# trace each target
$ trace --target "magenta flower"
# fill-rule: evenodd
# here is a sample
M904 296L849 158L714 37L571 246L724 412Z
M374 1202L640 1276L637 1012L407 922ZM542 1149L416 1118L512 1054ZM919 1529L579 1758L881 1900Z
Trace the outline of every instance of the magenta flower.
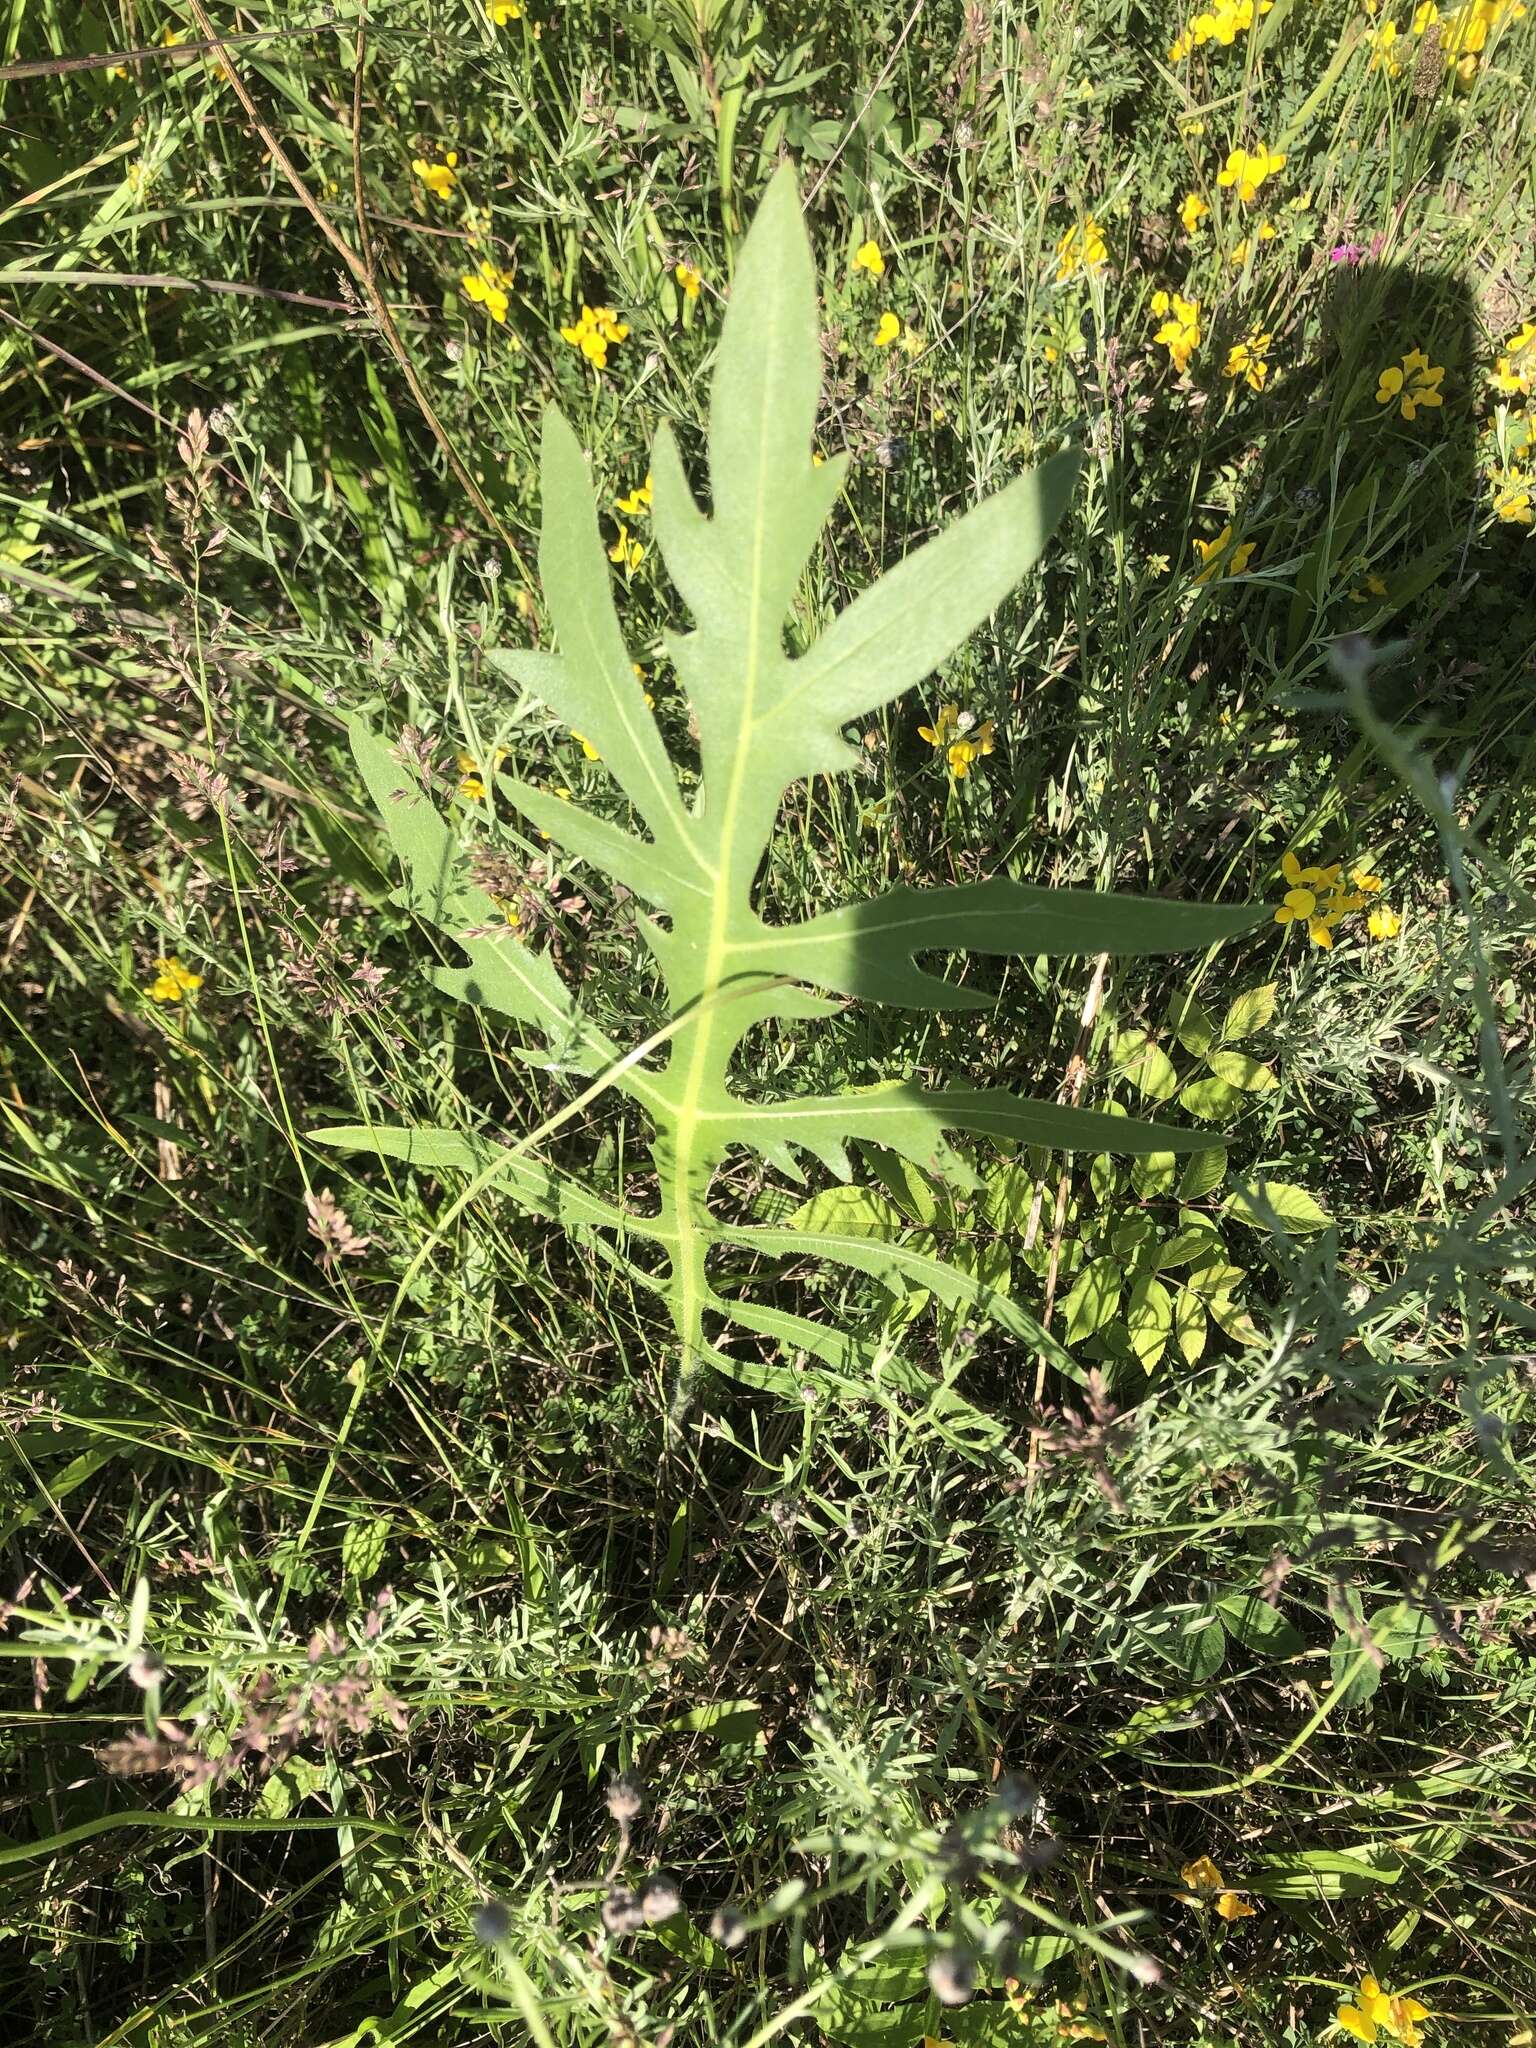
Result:
M1364 259L1366 252L1364 246L1355 242L1342 242L1329 251L1329 260L1332 265L1346 264L1357 267Z

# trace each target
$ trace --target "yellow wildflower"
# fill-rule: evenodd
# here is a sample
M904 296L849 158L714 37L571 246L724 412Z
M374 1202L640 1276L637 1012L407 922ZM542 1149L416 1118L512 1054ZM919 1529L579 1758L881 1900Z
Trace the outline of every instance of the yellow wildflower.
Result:
M1494 509L1499 521L1509 524L1529 526L1533 525L1533 487L1531 481L1513 468L1497 472L1495 483Z
M617 538L608 551L609 559L631 572L640 566L645 552L643 545L629 537L627 525L620 521Z
M1214 4L1196 14L1169 50L1169 61L1179 63L1195 48L1212 41L1230 47L1238 34L1247 32L1257 20L1272 11L1274 0L1214 0Z
M1439 388L1445 374L1444 366L1433 366L1424 352L1416 347L1401 358L1401 368L1390 366L1381 371L1376 402L1383 405L1398 401L1403 419L1412 422L1420 408L1439 408L1443 403L1443 395Z
M878 279L884 275L886 267L883 255L877 243L873 239L863 242L854 254L853 267L857 272L861 270Z
M412 161L412 171L438 200L448 200L457 182L457 151L449 150L441 163L434 163L419 157Z
M975 761L991 755L994 751L994 726L992 721L985 721L969 733L952 742L947 750L947 759L951 771L957 779L964 779Z
M1191 355L1201 340L1199 300L1186 300L1181 294L1160 291L1153 295L1151 303L1153 315L1163 320L1153 337L1155 343L1165 346L1176 369L1182 373L1187 369Z
M1244 572L1256 548L1256 542L1246 542L1235 548L1228 559L1224 559L1233 537L1233 527L1228 523L1213 540L1208 541L1195 537L1192 544L1200 555L1203 566L1194 576L1195 584L1205 584L1216 578L1235 576Z
M572 729L571 736L578 742L586 759L590 762L599 762L602 756L587 737ZM568 789L557 790L557 793L569 799L570 793Z
M1395 47L1399 34L1396 24L1389 20L1367 34L1366 40L1372 51L1369 67L1372 71L1380 69L1390 78L1396 78L1402 74L1403 62Z
M1324 949L1332 948L1334 927L1346 916L1366 907L1372 894L1380 892L1381 879L1358 867L1353 871L1353 888L1341 882L1342 867L1338 862L1325 866L1302 866L1294 853L1286 852L1281 863L1283 877L1288 885L1282 902L1275 912L1275 922L1284 925L1294 922L1305 923L1312 943Z
M937 750L943 751L960 732L960 711L954 703L946 703L941 706L932 726L924 725L918 728L919 736Z
M1182 1867L1180 1876L1188 1891L1178 1895L1183 1903L1202 1909L1213 1902L1219 1916L1228 1921L1255 1916L1258 1910L1226 1885L1219 1868L1209 1856L1203 1855Z
M1526 322L1510 339L1506 353L1499 356L1491 380L1499 391L1507 395L1530 395L1533 377L1536 373L1536 323Z
M1434 0L1421 0L1413 16L1411 27L1414 36L1421 37L1440 20L1439 10Z
M1375 2043L1378 2032L1384 2032L1404 2048L1418 2048L1423 2038L1416 2021L1429 2017L1429 2009L1413 1998L1385 1992L1374 1977L1366 1975L1362 1977L1357 2004L1341 2004L1336 2015L1339 2025L1365 2044Z
M1250 388L1256 391L1263 389L1268 373L1267 351L1273 336L1266 331L1252 334L1230 348L1224 374L1230 378L1243 377Z
M490 13L493 24L498 27L504 26L513 21L523 18L524 10L520 0L490 0Z
M488 259L481 259L476 272L462 275L461 285L466 295L472 302L484 304L491 318L498 324L505 324L509 304L508 289L513 280L511 273L500 269Z
M459 795L468 801L483 801L486 794L485 770L475 756L463 751L456 753L456 762L461 775L458 791ZM496 748L491 772L499 768L507 756L506 748Z
M899 318L894 312L886 311L881 316L874 339L876 347L886 347L899 338L902 331L902 324Z
M630 331L628 324L618 320L612 307L593 307L583 304L578 321L560 329L562 338L580 351L596 372L601 372L607 365L608 349L628 338Z
M1250 248L1249 238L1244 237L1233 249L1230 259L1231 266L1239 268L1247 261ZM1254 234L1258 242L1267 242L1275 239L1277 231L1269 221L1261 221Z
M1397 936L1401 928L1401 917L1388 905L1379 905L1371 909L1368 915L1367 926L1370 938L1379 942L1389 941Z
M964 779L975 761L991 755L995 746L995 729L991 720L975 726L971 713L961 711L953 702L941 706L933 725L919 726L919 736L945 756L950 770L957 779Z
M699 297L702 278L702 273L697 267L683 259L675 265L673 273L675 281L688 299L693 300Z
M638 517L648 513L652 504L653 492L653 472L647 471L644 481L627 495L614 501L615 510L627 517Z
M1208 205L1198 193L1191 191L1185 196L1180 209L1180 218L1187 233L1193 235L1210 210Z
M1448 61L1460 69L1471 60L1470 69L1465 75L1468 83L1476 70L1476 60L1509 21L1522 18L1527 10L1523 0L1467 0L1467 4L1455 8L1441 18L1441 44Z
M1239 199L1246 203L1254 200L1265 181L1285 165L1286 154L1271 151L1261 142L1252 151L1239 147L1229 152L1225 166L1218 176L1218 183L1224 187L1236 186Z
M163 1004L179 1003L194 995L203 984L203 977L185 967L178 956L174 955L157 957L154 962L155 977L149 985L147 992L152 1001Z
M1102 228L1090 215L1081 225L1074 225L1065 232L1057 244L1057 282L1065 282L1080 270L1093 271L1105 265L1108 257L1107 245Z

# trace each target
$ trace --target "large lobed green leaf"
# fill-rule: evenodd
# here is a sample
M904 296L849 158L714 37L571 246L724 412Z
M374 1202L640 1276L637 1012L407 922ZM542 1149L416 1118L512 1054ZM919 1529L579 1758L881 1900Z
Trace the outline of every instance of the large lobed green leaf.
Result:
M801 578L843 484L843 461L812 462L820 379L814 277L794 176L786 169L773 179L742 251L715 362L708 443L709 503L700 503L670 431L659 433L653 459L655 538L691 621L667 642L697 725L702 787L688 803L635 673L616 611L587 463L569 426L551 409L543 431L541 575L559 652L505 651L491 661L591 741L629 806L630 822L613 823L509 778L501 788L534 828L626 886L659 914L640 927L665 979L673 1024L662 1063L620 1065L618 1049L581 1016L548 960L509 934L486 937L495 906L463 877L457 841L421 784L366 727L354 727L354 748L406 873L405 900L469 958L434 974L440 988L513 1018L544 1040L545 1055L611 1078L651 1117L661 1202L651 1218L616 1210L540 1161L453 1134L341 1128L317 1136L435 1170L463 1169L546 1215L656 1239L671 1262L670 1299L688 1363L725 1362L705 1329L717 1317L787 1344L803 1341L804 1320L758 1304L728 1303L705 1269L710 1246L825 1257L956 1306L981 1307L1024 1341L1071 1365L1033 1319L939 1255L828 1233L739 1232L716 1222L708 1201L713 1172L731 1146L749 1147L797 1178L806 1152L846 1179L848 1140L867 1140L959 1185L976 1180L952 1133L1071 1150L1167 1153L1213 1145L1213 1136L1022 1098L1004 1089L896 1084L824 1098L747 1102L732 1087L732 1058L746 1030L772 1016L813 1018L837 1007L809 991L939 1010L991 1001L919 961L960 952L1015 956L1161 952L1209 945L1252 926L1263 908L1225 908L992 881L928 891L904 889L779 927L761 919L753 891L783 791L800 778L846 771L858 757L843 728L919 683L991 614L1038 560L1070 497L1080 458L1067 449L969 512L897 565L796 653L787 630ZM855 1354L830 1336L818 1353L845 1361Z

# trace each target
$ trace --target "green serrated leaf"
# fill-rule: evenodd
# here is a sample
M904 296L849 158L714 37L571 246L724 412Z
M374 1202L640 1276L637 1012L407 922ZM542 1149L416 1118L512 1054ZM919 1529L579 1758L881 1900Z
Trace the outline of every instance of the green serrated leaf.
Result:
M1038 1174L1025 1159L1003 1161L992 1168L986 1176L982 1198L982 1208L985 1219L995 1229L1021 1236L1027 1231L1041 1186Z
M1275 1015L1277 1003L1277 984L1267 983L1240 995L1229 1005L1221 1027L1220 1037L1223 1042L1240 1041L1267 1027Z
M1178 1180L1178 1195L1181 1201L1188 1202L1199 1200L1219 1186L1227 1173L1228 1157L1225 1147L1218 1146L1189 1158Z
M1147 1155L1134 1161L1130 1169L1131 1184L1135 1193L1144 1200L1171 1194L1178 1179L1178 1163L1176 1155L1167 1151ZM1196 1154L1195 1159L1209 1158L1210 1154Z
M1127 1029L1117 1034L1112 1053L1115 1068L1126 1076L1144 1097L1159 1100L1171 1098L1178 1086L1178 1076L1166 1054L1139 1029Z
M1184 991L1175 993L1167 1005L1167 1017L1180 1044L1194 1057L1204 1057L1215 1041L1216 1027L1211 1014L1192 992Z
M1244 1099L1242 1091L1221 1079L1212 1077L1189 1081L1179 1092L1178 1100L1190 1113L1208 1121L1229 1122L1241 1109Z
M1160 1360L1167 1345L1173 1326L1172 1298L1166 1286L1152 1274L1145 1274L1138 1278L1132 1287L1127 1307L1126 1326L1132 1348L1144 1369L1150 1373Z
M1223 1250L1219 1236L1202 1220L1183 1226L1154 1248L1153 1265L1160 1272L1201 1261L1208 1263L1213 1254L1222 1254Z
M1241 1091L1256 1093L1273 1091L1279 1084L1273 1068L1242 1053L1228 1050L1214 1050L1207 1055L1207 1066L1216 1078Z
M342 1535L341 1560L344 1574L362 1584L370 1583L379 1570L387 1550L390 1533L390 1523L380 1518L365 1518L349 1522Z
M1187 1288L1179 1288L1173 1294L1173 1333L1175 1344L1186 1363L1196 1364L1204 1352L1208 1331L1208 1320L1205 1308L1199 1297Z
M1227 1335L1235 1341L1248 1346L1256 1345L1262 1341L1262 1335L1245 1308L1228 1293L1214 1292L1207 1294L1201 1289L1201 1295L1209 1315Z
M1089 1262L1062 1303L1066 1341L1071 1344L1094 1334L1115 1316L1119 1308L1123 1284L1121 1262L1116 1258L1102 1257Z
M1236 1221L1257 1229L1279 1228L1285 1232L1303 1234L1328 1228L1333 1219L1311 1193L1295 1184L1264 1179L1251 1190L1237 1189L1230 1194L1223 1205L1224 1212Z

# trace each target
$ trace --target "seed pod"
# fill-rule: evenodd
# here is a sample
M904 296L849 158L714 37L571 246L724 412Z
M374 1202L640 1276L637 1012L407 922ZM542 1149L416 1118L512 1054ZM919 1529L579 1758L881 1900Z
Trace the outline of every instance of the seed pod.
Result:
M643 1789L632 1772L623 1772L611 1779L607 1792L607 1808L613 1819L626 1825L638 1817L644 1806Z
M639 1901L633 1891L626 1886L616 1885L611 1888L602 1903L601 1918L604 1929L611 1935L619 1936L634 1932L644 1924L644 1915Z
M999 1780L995 1788L995 1797L1000 1810L1010 1818L1033 1817L1040 1805L1038 1792L1030 1782L1016 1773L1008 1773Z
M722 1907L716 1911L711 1920L709 1929L710 1937L726 1949L737 1949L746 1941L748 1931L744 1915L730 1907Z
M639 1898L640 1908L645 1922L649 1925L670 1919L681 1910L682 1902L679 1886L672 1874L662 1869L649 1874L642 1883Z
M472 1928L477 1939L487 1946L493 1946L508 1939L512 1924L511 1916L506 1906L497 1899L486 1899L475 1908L471 1917Z
M963 1951L948 1951L936 1955L929 1964L928 1979L931 1990L940 2003L947 2007L957 2007L968 2002L977 1987L974 1960Z

